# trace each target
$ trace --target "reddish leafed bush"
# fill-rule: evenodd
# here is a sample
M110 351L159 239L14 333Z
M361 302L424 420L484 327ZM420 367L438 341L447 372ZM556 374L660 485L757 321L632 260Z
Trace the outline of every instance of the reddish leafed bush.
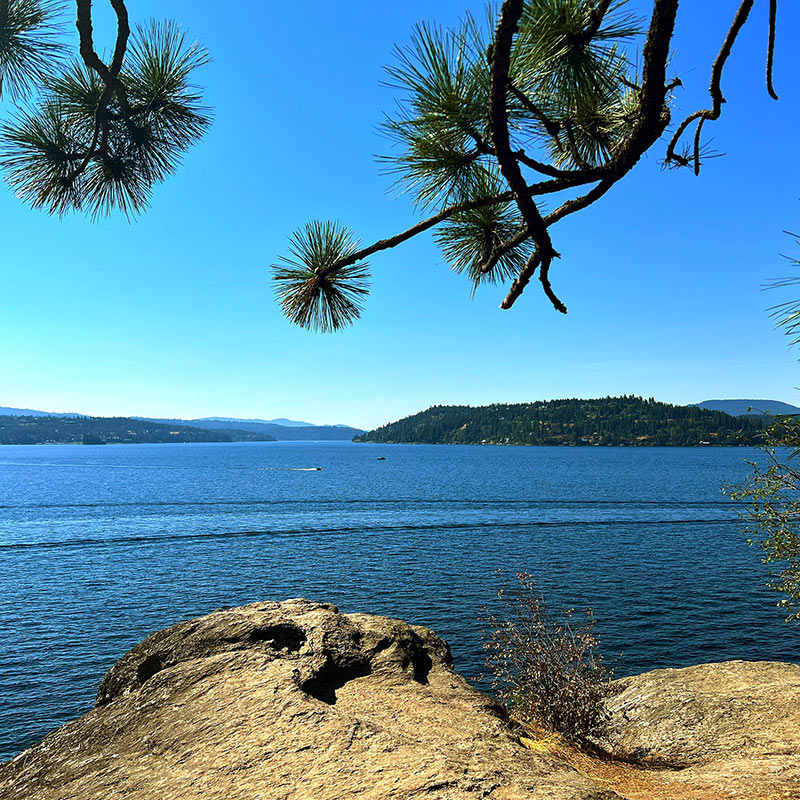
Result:
M559 615L550 612L531 575L518 572L515 586L498 590L498 602L494 609L486 609L482 618L486 669L491 673L494 693L507 707L511 715L521 722L537 724L579 740L601 732L607 720L603 702L611 688L611 673L604 665L594 633L594 618L591 608L579 615L571 608Z

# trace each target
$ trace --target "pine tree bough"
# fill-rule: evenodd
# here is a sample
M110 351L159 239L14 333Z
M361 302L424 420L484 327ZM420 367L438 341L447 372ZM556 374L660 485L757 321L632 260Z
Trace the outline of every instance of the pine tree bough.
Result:
M672 92L682 81L666 77L679 0L654 0L646 30L625 9L625 0L503 0L495 17L491 13L485 32L469 13L459 28L447 31L424 23L416 28L409 46L395 50L396 64L387 68L391 86L402 92L398 111L382 128L399 147L399 152L381 159L420 208L431 208L435 213L405 231L336 257L317 241L292 256L290 275L284 263L273 266L276 291L286 316L308 329L333 331L353 322L363 309L364 291L339 315L318 316L314 308L330 308L323 297L327 275L360 263L359 281L367 279L367 257L400 244L434 227L435 239L452 268L467 275L474 285L512 281L500 308L511 308L537 272L544 293L556 311L567 312L550 281L551 262L559 256L551 237L551 226L602 198L659 141L669 125ZM712 68L711 88L712 108L692 113L678 126L667 147L666 166L692 166L697 174L707 149L700 139L705 121L718 119L724 99L720 88L724 65L755 0L743 0ZM777 0L769 0L767 90L777 100L772 82ZM585 193L567 200L549 214L542 211L539 198L588 186ZM640 71L635 69L625 47L644 34ZM677 152L685 133L695 121L698 127L688 149ZM327 223L356 243L355 235L339 223Z
M70 210L84 210L95 216L118 209L131 216L147 206L153 188L177 169L183 153L203 135L211 120L198 89L190 83L190 75L209 60L202 45L187 42L185 35L174 22L157 22L131 27L125 0L108 0L117 20L116 38L110 61L106 63L96 50L92 18L92 0L75 0L79 59L69 58L59 15L71 4L57 0L0 0L0 97L9 97L17 106L15 118L4 123L0 132L0 167L19 197L37 208L60 214Z

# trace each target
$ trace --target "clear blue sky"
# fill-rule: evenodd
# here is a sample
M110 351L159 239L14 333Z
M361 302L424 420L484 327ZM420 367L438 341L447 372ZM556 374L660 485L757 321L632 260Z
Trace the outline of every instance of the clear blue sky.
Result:
M722 121L706 127L727 157L710 162L699 179L687 172L661 172L658 148L602 201L555 229L556 246L562 255L551 276L570 313L556 314L533 284L511 312L499 310L503 287L483 288L472 301L467 282L449 272L428 236L373 258L373 292L362 320L347 332L322 336L294 328L279 314L268 279L268 265L285 250L288 233L311 218L339 218L367 241L401 230L416 219L407 199L391 197L373 155L389 147L374 131L394 97L379 84L394 42L406 42L413 24L432 17L446 25L482 3L453 0L391 4L310 2L305 4L173 0L167 12L204 42L215 59L199 76L216 115L215 125L174 177L155 192L151 210L130 224L118 216L95 223L76 215L59 220L21 205L5 186L0 189L3 277L0 322L0 404L107 415L286 417L371 427L437 403L480 403L633 393L684 404L716 397L764 397L798 402L799 366L764 310L782 295L759 290L764 281L792 271L781 255L795 247L782 229L800 230L799 84L793 35L800 27L800 7L782 3L776 64L777 104L766 97L763 85L766 2L760 1L724 76L727 104ZM672 67L684 80L675 117L705 104L710 65L737 4L734 0L682 3ZM163 16L165 4L152 0L130 0L132 17Z

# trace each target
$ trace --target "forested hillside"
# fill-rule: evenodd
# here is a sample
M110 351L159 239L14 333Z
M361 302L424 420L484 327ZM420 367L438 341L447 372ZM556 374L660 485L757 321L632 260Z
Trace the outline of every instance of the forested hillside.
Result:
M437 406L356 437L356 442L567 445L685 446L706 444L727 445L753 445L760 441L763 424L761 417L733 417L723 412L688 406L678 406L633 396L589 400L568 399L519 404L496 404L478 407L462 406Z
M166 425L129 418L63 417L53 416L0 416L0 444L84 443L89 444L118 443L215 442L248 441L273 441L271 436L239 430L208 430L184 426Z

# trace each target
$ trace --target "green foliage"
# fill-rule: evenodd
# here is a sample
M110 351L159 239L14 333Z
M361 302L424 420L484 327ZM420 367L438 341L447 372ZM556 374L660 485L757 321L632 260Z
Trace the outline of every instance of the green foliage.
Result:
M777 325L783 328L790 339L789 344L790 348L800 344L800 300L791 299L773 306L770 310L771 317L776 320ZM770 283L767 288L778 289L789 287L795 290L800 286L800 276L794 275L787 278L777 280ZM788 257L790 262L795 266L800 266L800 260L794 257ZM800 246L800 239L795 238L795 244Z
M607 14L598 30L588 39L583 35L596 4L585 0L530 0L526 6L513 55L512 78L517 86L543 114L558 133L547 138L547 146L555 163L563 167L597 165L613 153L614 147L629 132L636 95L627 85L636 81L623 45L641 32L638 20L623 12L624 2L618 2ZM543 136L549 132L534 117L532 134ZM521 133L526 136L522 120L532 115L523 108L518 110Z
M342 265L341 261L357 249L359 244L350 230L335 222L312 221L292 236L289 246L291 257L281 257L281 264L273 265L273 277L279 302L289 320L303 327L322 332L329 332L360 317L362 301L369 289L369 270L365 262L355 265Z
M526 404L495 404L481 407L459 406L437 406L357 437L355 441L391 443L422 443L560 445L691 446L703 443L723 445L752 445L761 442L763 423L759 416L733 417L725 413L689 406L677 406L632 396L588 400L570 399L543 401Z
M208 109L203 106L200 91L189 81L194 71L210 61L203 46L187 41L186 36L174 22L154 22L134 28L117 81L111 89L96 71L80 61L31 71L27 90L38 89L37 101L31 105L18 108L14 117L3 125L0 140L0 163L15 194L35 207L59 214L72 210L84 210L94 217L118 210L129 216L144 210L154 187L175 171L185 151L200 139L211 122ZM15 45L5 59L0 54L0 75L14 65L24 49ZM48 43L38 28L30 37L43 46Z
M636 96L625 83L635 79L621 45L639 33L635 19L622 13L623 2L609 12L598 30L588 39L583 35L596 4L593 0L529 0L512 50L511 85L527 97L527 104L511 92L507 100L510 128L517 147L542 147L538 155L560 166L596 165L610 155L615 145L628 132ZM422 23L415 29L409 46L395 50L395 65L387 67L389 86L399 91L398 111L384 122L384 131L400 146L401 152L382 158L399 177L399 184L410 191L419 206L442 206L483 196L482 173L492 161L488 131L490 71L487 46L495 21L491 11L483 27L469 13L458 28L448 30Z
M434 234L434 238L454 271L467 275L473 283L473 292L479 284L486 282L495 283L504 281L516 275L524 265L533 250L533 243L529 240L505 253L491 271L483 272L481 266L499 245L524 227L515 203L509 202L483 206L456 214L440 226ZM501 191L501 180L497 172L486 169L481 176L475 177L479 196L496 194Z
M528 0L513 46L506 104L511 147L527 171L533 162L544 163L546 176L558 168L584 168L599 165L610 157L631 128L638 105L636 78L625 48L639 32L638 22L624 12L624 0L609 10L598 27L591 24L598 0ZM424 22L415 27L409 44L395 49L393 63L386 68L388 86L396 91L396 107L381 127L393 145L391 152L379 158L388 173L395 177L395 187L409 194L416 206L436 210L497 196L510 191L499 171L490 131L491 44L497 22L494 2L481 22L468 12L452 30ZM534 250L530 238L507 249L487 273L480 269L496 247L524 229L515 204L498 200L483 207L457 213L445 221L434 237L450 267L470 280L474 292L478 284L503 282L518 275ZM311 308L303 311L300 305L317 303L318 293L296 291L291 301L280 300L287 317L301 324L318 315ZM339 314L333 307L325 319L325 330L336 330L352 322L358 314ZM340 290L348 278L341 275Z
M601 733L608 720L603 701L611 690L611 673L605 668L594 632L594 618L590 608L582 618L569 609L561 617L551 614L529 573L518 573L515 587L498 590L499 610L489 610L483 619L486 666L491 673L493 691L519 722L540 725L578 740Z
M0 98L8 97L13 101L19 100L30 92L32 88L50 76L61 55L60 30L58 19L62 4L56 0L8 0L0 5Z
M418 25L411 36L411 45L395 49L396 64L385 68L389 78L388 85L400 92L395 116L387 116L382 130L401 147L402 153L380 159L398 176L398 185L410 191L417 204L422 206L445 205L476 195L488 157L480 151L488 136L486 118L488 108L489 72L484 34L472 16L468 14L459 28L448 30L425 23Z
M748 537L748 543L761 549L763 563L778 566L777 572L771 571L768 586L783 595L777 604L787 611L787 621L800 619L800 536L797 531L800 520L800 469L793 460L800 454L800 418L778 418L766 429L766 442L761 448L766 455L765 463L749 462L752 470L746 481L738 486L726 485L723 491L741 504L739 513Z

